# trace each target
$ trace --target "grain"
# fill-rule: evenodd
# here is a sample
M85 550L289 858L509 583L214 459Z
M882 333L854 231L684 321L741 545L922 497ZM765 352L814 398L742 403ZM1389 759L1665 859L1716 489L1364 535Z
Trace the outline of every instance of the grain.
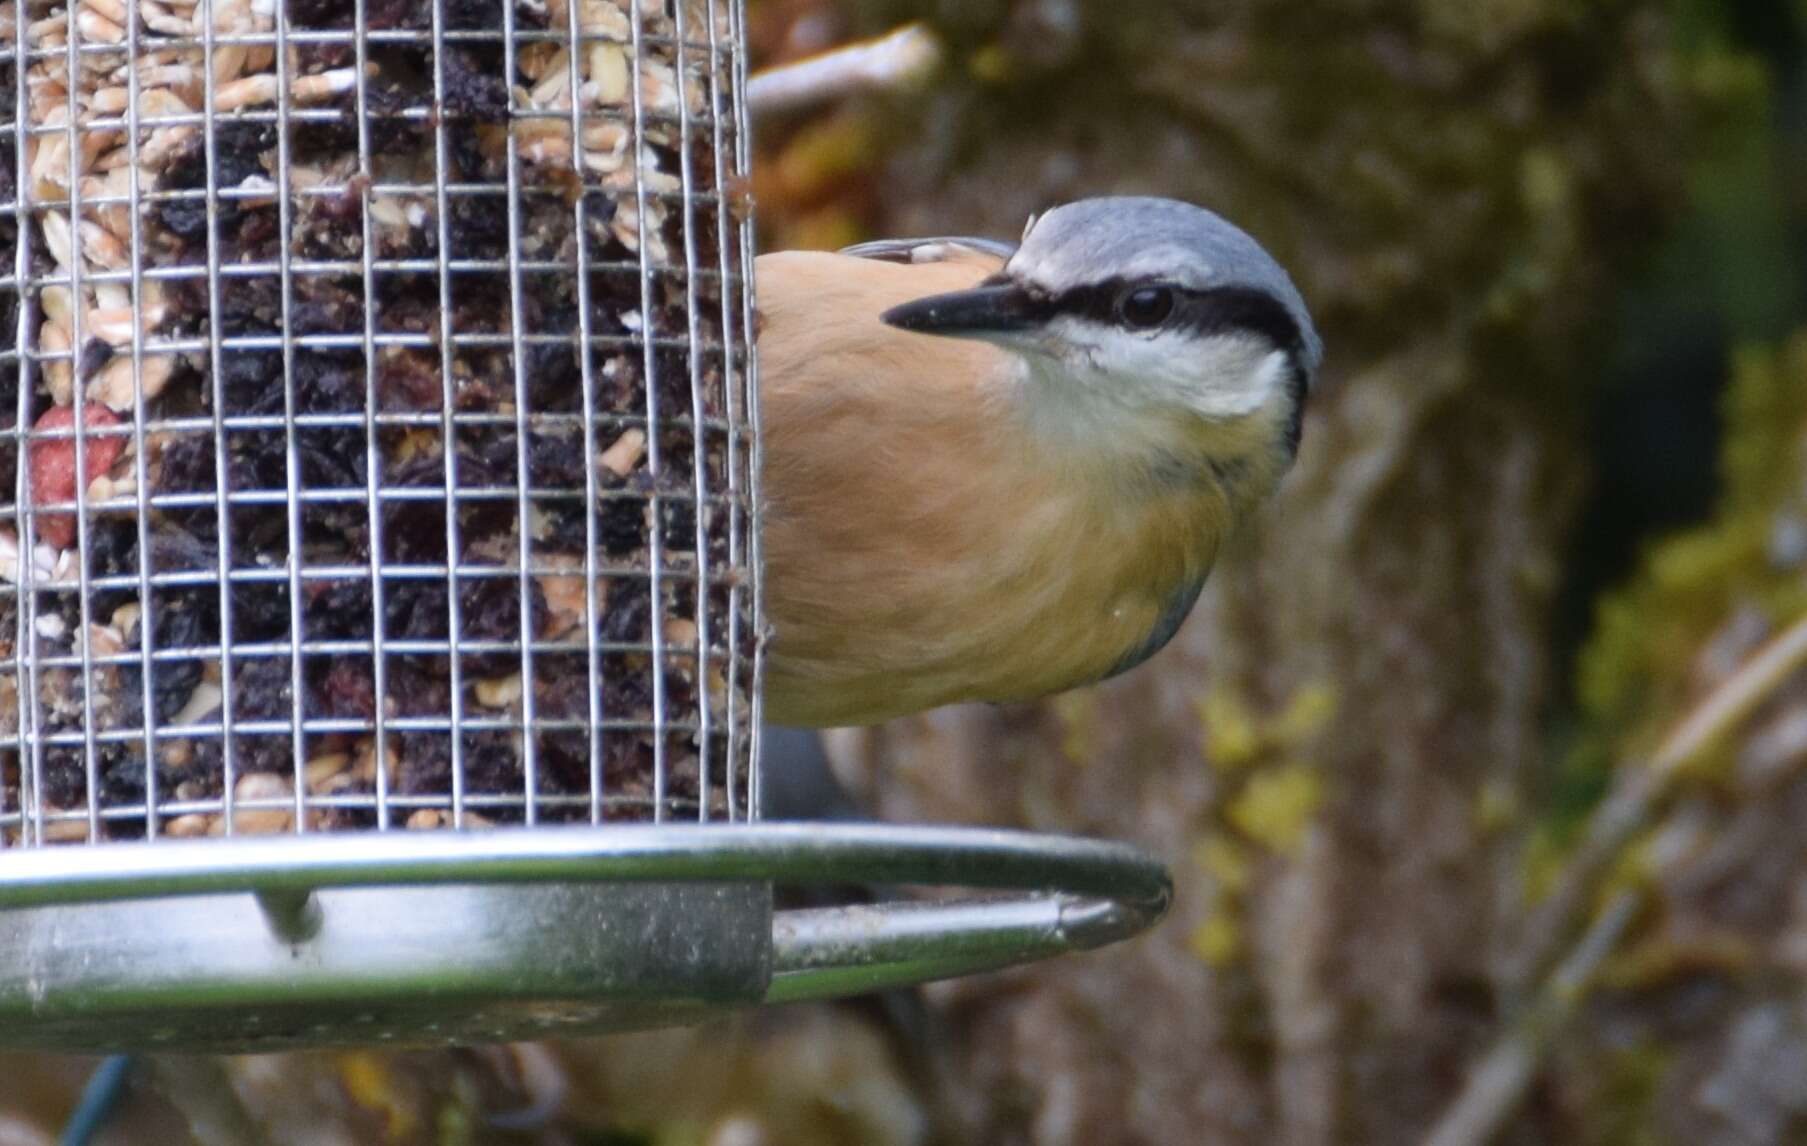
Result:
M76 0L74 33L83 44L121 45L67 71L68 9L32 2L22 178L38 266L30 417L87 404L87 425L131 430L87 439L84 529L65 511L41 514L28 560L13 523L0 519L0 578L38 585L39 639L113 658L91 685L100 741L98 793L89 794L82 750L47 754L43 789L86 839L88 800L142 800L144 725L182 731L156 739L156 768L159 835L220 835L228 774L235 807L234 833L293 830L298 716L304 794L334 798L305 812L310 831L372 828L378 786L415 802L389 821L412 828L520 822L531 744L542 821L589 817L593 713L611 722L599 742L610 817L649 816L654 749L665 752L667 797L693 817L705 769L719 810L727 768L721 729L727 648L728 513L702 519L713 589L696 586L695 453L712 484L726 480L728 436L691 427L689 354L660 347L651 365L635 338L686 332L691 289L703 338L720 342L723 285L713 273L725 211L681 208L679 109L708 110L707 59L687 52L681 83L669 3L639 3L647 57L635 62L627 0L580 0L577 45L527 40L504 75L500 2L457 0L442 14L463 36L436 58L430 44L354 53L342 4L291 0L286 91L275 66L273 6L260 0ZM285 247L300 265L361 267L367 240L374 260L463 260L446 320L462 343L442 361L440 287L435 273L379 273L370 295L359 272L296 273L286 296L270 267ZM43 673L36 701L53 736L81 731L84 687L70 674ZM713 352L697 364L703 418L716 425L729 414L724 357ZM405 38L432 25L430 0L366 8L385 34ZM557 1L517 6L517 27L564 34L573 10ZM657 270L643 299L638 262L680 271L688 224L703 272L691 287ZM689 158L700 187L712 187L716 149L699 121ZM18 768L0 759L0 816L25 798ZM512 251L571 271L514 277L499 268ZM706 690L717 731L703 760L693 730ZM377 347L366 373L365 318L379 331L425 341ZM450 164L446 219L432 187L442 136ZM664 675L667 734L654 741L654 667ZM424 415L426 422L364 430L373 396L377 415ZM412 651L386 653L381 697L370 647L377 635ZM144 819L103 818L103 837L144 835ZM283 501L292 478L307 493L294 536ZM72 461L41 492L74 502ZM340 651L288 656L294 617L303 640ZM697 663L698 611L708 613L709 673ZM588 313L579 315L578 254L591 264ZM531 337L518 364L508 328L519 312ZM453 702L490 726L448 731ZM211 293L202 277L211 256L234 274ZM672 655L659 667L649 657L655 616ZM412 571L382 579L380 598L367 572L373 561ZM0 736L18 727L17 698L0 706ZM143 572L181 574L139 599ZM657 601L648 579L657 537L663 554ZM364 501L374 460L385 500ZM221 653L228 614L233 642L264 651ZM14 33L10 4L0 4L0 42ZM289 154L287 221L277 163ZM196 36L217 36L210 72ZM84 563L91 588L85 624L79 588ZM215 127L208 141L203 116L210 83ZM453 816L453 777L471 802ZM634 95L643 100L644 132L633 133ZM447 439L440 425L449 401L458 429ZM41 442L55 462L73 443ZM288 139L270 113L287 103ZM142 651L153 648L147 706ZM691 39L707 34L693 5ZM584 430L585 387L596 419Z

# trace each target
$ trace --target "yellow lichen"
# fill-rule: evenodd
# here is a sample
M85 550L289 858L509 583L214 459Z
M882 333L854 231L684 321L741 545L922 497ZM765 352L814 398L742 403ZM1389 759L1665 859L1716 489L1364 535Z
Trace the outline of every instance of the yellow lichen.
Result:
M1264 718L1244 699L1228 688L1214 688L1197 703L1210 762L1221 772L1235 772L1268 757L1301 748L1320 735L1330 724L1337 709L1337 694L1330 685L1316 684L1298 688L1279 715Z
M1263 716L1231 689L1215 688L1198 701L1209 761L1219 772L1233 778L1224 801L1224 819L1245 839L1274 854L1294 854L1323 799L1322 778L1304 754L1331 723L1337 708L1337 695L1330 686L1318 684L1298 688L1277 715ZM1199 861L1227 884L1247 883L1247 862L1228 840L1209 835L1199 846Z
M1537 902L1550 894L1565 868L1568 854L1566 831L1558 831L1554 825L1544 824L1537 826L1526 843L1521 864L1522 880L1527 900Z
M982 83L990 85L1003 85L1010 81L1016 69L1009 52L1002 45L994 43L980 48L972 54L967 63L967 68L972 77Z
M1324 797L1322 780L1314 769L1302 763L1293 763L1263 771L1251 777L1226 809L1227 818L1243 835L1274 853L1284 855L1296 854Z
M1657 827L1645 832L1622 847L1615 862L1607 871L1597 894L1604 901L1620 889L1647 887L1654 873L1660 867L1668 867L1676 845L1661 838L1661 828ZM1659 864L1659 856L1669 857Z
M1213 879L1218 889L1225 893L1238 894L1246 890L1251 880L1252 866L1244 848L1234 840L1223 834L1212 832L1194 845L1193 858L1197 866Z
M1189 948L1202 961L1213 968L1221 969L1233 963L1242 953L1242 898L1252 883L1253 863L1247 847L1226 833L1212 831L1193 844L1193 862L1209 879L1205 892L1209 898L1206 920L1193 929L1188 938Z
M388 1066L388 1060L375 1052L345 1052L339 1056L339 1074L347 1094L358 1105L383 1117L385 1135L391 1141L403 1141L413 1137L417 1123L416 1113L398 1094L396 1081Z
M1520 162L1520 197L1529 211L1537 215L1550 215L1567 210L1572 195L1573 179L1559 152L1552 148L1534 147L1527 150Z
M1262 747L1262 736L1254 712L1235 694L1227 689L1215 688L1198 702L1209 760L1219 771L1232 772L1254 762L1259 757Z
M1337 711L1337 694L1327 683L1303 686L1294 694L1287 707L1269 729L1269 740L1284 747L1298 747L1315 738L1328 728Z
M1227 913L1213 912L1206 920L1193 929L1188 938L1189 948L1201 961L1215 969L1221 969L1233 963L1241 952L1242 942L1241 928Z
M1064 757L1073 764L1084 765L1093 755L1098 706L1095 693L1083 689L1057 696L1050 705L1061 729L1061 750Z
M1482 832L1492 834L1502 831L1512 826L1517 820L1521 810L1517 792L1511 784L1499 778L1494 778L1485 783L1476 794L1475 821Z

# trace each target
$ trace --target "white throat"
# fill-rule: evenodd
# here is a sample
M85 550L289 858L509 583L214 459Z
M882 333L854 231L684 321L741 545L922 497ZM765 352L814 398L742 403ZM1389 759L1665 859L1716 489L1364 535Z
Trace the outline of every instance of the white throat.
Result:
M1061 318L1044 331L1008 348L1015 351L1022 368L1018 382L1022 407L1039 436L1065 445L1121 455L1168 449L1196 441L1197 422L1236 423L1269 407L1288 388L1289 356L1258 337L1246 335L1197 336L1171 332L1143 335Z

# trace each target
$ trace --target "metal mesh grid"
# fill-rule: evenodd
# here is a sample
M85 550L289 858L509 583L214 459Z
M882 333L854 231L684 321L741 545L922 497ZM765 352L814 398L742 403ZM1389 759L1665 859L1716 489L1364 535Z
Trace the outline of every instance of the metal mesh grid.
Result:
M0 533L0 847L154 837L628 819L745 819L753 807L758 610L753 520L750 231L737 191L748 163L739 0L156 0L0 3L0 224L0 443L0 471L17 474Z

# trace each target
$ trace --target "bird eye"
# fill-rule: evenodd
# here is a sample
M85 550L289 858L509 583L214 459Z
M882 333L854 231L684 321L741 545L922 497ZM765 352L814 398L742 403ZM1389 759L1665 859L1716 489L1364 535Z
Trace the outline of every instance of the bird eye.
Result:
M1120 316L1126 325L1136 328L1149 328L1161 324L1171 313L1175 304L1173 291L1165 287L1139 287L1125 294L1119 304Z

